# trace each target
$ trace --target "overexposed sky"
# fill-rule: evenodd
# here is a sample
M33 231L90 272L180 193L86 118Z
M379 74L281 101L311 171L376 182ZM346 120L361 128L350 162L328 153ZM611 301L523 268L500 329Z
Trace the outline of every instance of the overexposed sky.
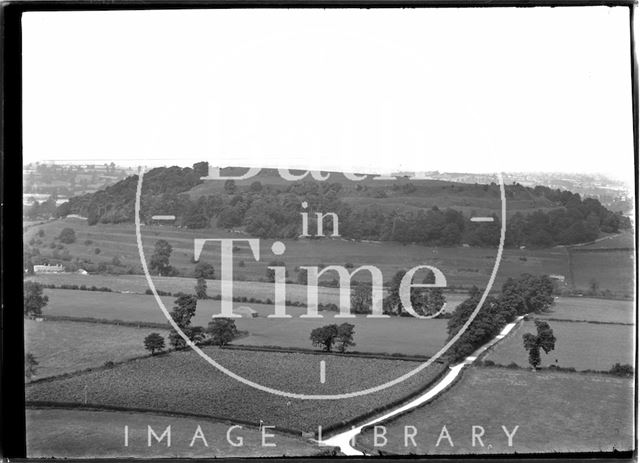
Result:
M359 171L536 171L601 172L628 181L633 179L633 151L628 8L579 8L398 9L216 10L27 13L23 18L24 160L87 160L134 164L187 164L204 159L215 165L243 165Z

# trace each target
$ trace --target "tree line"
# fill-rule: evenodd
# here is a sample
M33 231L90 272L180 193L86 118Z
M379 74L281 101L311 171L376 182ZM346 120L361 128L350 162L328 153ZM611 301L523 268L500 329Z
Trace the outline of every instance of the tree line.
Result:
M156 168L145 174L141 200L142 220L148 223L153 215L175 215L177 225L192 229L214 227L229 229L241 228L254 237L276 239L297 238L300 234L300 212L308 212L310 230L315 230L315 212L334 212L339 216L340 235L347 239L389 241L436 246L455 246L463 244L482 247L495 246L499 243L501 227L500 218L493 214L493 222L471 222L469 216L454 208L420 207L420 203L425 204L425 197L414 197L416 186L411 183L376 188L358 184L353 192L338 182L297 181L279 185L263 185L259 180L243 186L227 179L222 190L195 198L186 193L201 182L200 177L207 174L208 163L199 163L190 168ZM574 193L542 187L529 188L514 184L505 186L507 198L521 199L526 196L541 199L554 207L528 213L518 212L510 216L507 222L505 245L543 247L592 241L602 232L613 233L631 226L629 219L604 207L597 199L581 197ZM56 215L63 216L73 213L88 217L88 224L130 222L134 221L134 201L138 178L133 176L98 192L72 198L57 208ZM378 191L387 191L396 196L406 196L405 205L393 207L375 202L354 203L345 201L346 196L383 197ZM470 195L477 190L499 205L499 187L493 185L451 185L454 194L467 191ZM301 202L307 202L307 208L302 209Z

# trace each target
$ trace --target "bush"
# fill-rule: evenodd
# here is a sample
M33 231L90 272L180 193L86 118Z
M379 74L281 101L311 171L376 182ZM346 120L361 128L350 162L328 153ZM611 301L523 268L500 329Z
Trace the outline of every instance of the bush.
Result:
M634 373L634 367L628 364L623 364L617 363L613 365L609 371L609 373L616 376L627 377L633 377Z
M116 364L112 361L106 361L104 364L105 367L110 368L114 367L115 365Z
M101 249L99 248L95 248L94 251L95 254L97 255L101 253Z
M62 243L69 244L73 243L76 241L76 237L75 232L72 228L67 227L62 230L58 238Z
M84 245L87 246L91 245L92 243L93 245L93 241L89 239L88 239L84 241Z
M511 369L519 369L520 367L517 363L513 362L512 362L506 366L506 368Z

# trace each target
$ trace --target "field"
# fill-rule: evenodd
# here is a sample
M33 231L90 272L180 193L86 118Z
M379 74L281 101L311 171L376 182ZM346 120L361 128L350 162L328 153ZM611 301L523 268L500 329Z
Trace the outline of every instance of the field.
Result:
M317 319L306 319L298 317L307 310L296 306L287 308L287 312L293 316L289 319L269 319L265 317L273 312L273 306L261 304L248 304L261 315L256 318L240 318L236 320L237 329L249 332L249 336L238 339L237 344L312 348L309 336L313 328L333 323L342 323L346 321L355 325L355 340L357 345L354 349L358 351L380 353L399 353L415 355L432 355L443 345L447 336L445 319L419 320L408 317L395 317L388 319L369 319L362 315L352 319L334 319L336 312L319 312L325 318ZM45 315L81 317L129 321L163 323L168 322L153 297L145 295L82 291L74 290L46 289L45 293L49 296L49 303L44 310ZM200 300L192 324L198 326L206 326L214 313L220 313L220 301ZM169 311L173 308L174 297L162 297L163 302ZM136 335L136 341L141 337Z
M367 431L357 438L358 446L376 454L378 450L403 454L523 453L550 452L583 452L621 450L632 450L634 445L633 430L633 380L602 375L531 371L471 367L453 388L435 401L385 424L388 441L387 446L375 448L373 444L373 431ZM484 427L483 448L476 440L476 446L472 447L472 425ZM415 448L410 440L404 445L405 426L416 426ZM443 426L447 426L454 448L445 437L437 448L435 446ZM513 438L513 446L509 448L507 437L501 426L505 426L510 433L519 426Z
M316 454L324 449L296 437L280 434L267 440L275 443L277 447L262 447L259 429L245 426L241 429L234 429L231 434L234 444L239 436L243 439L242 446L234 446L228 443L226 434L231 424L200 419L172 417L146 413L111 412L90 410L26 409L27 431L27 457L32 458L111 458L190 458L282 456L304 456ZM151 426L159 436L169 424L171 428L171 447L167 449L166 440L160 444L152 441L152 447L147 445L147 426ZM190 443L198 426L202 429L208 447L198 438L191 448ZM129 446L124 446L124 426L129 428Z
M545 313L536 315L539 318L549 318L578 321L591 321L617 323L633 324L635 320L635 306L633 301L625 301L580 297L558 297L555 302L550 311Z
M615 363L634 364L634 337L635 327L630 325L602 324L575 322L553 322L549 322L557 340L555 349L547 355L541 352L542 366L557 365L561 367L572 367L578 370L609 370ZM533 321L526 321L510 337L495 347L493 352L488 355L487 359L503 365L514 362L523 367L528 366L528 353L523 346L522 335L527 332L537 333Z
M349 399L323 401L293 399L269 394L239 383L206 364L195 352L187 350L164 355L139 359L108 369L42 383L33 383L26 388L26 401L49 401L82 404L86 398L88 404L153 410L157 411L187 413L256 424L261 420L267 424L298 431L316 431L319 424L324 427L365 414L382 405L402 398L414 391L421 389L446 367L437 363L400 384L379 392ZM335 394L355 391L394 379L419 365L417 362L314 355L294 353L273 353L223 350L211 347L204 350L217 361L235 372L263 385L302 394ZM326 362L326 382L321 385L319 363L323 358Z
M48 321L38 322L31 320L25 320L25 351L33 354L39 363L36 378L41 378L103 365L107 361L119 361L149 353L143 347L143 340L146 335L153 331L159 332L165 335L164 330L142 329L127 327L89 323Z
M343 265L347 263L375 265L382 271L385 281L389 281L396 271L419 265L433 265L445 274L449 286L483 287L487 284L496 256L496 249L482 248L435 248L386 242L353 242L341 239L320 239L316 240L285 240L287 251L276 259L286 262L290 279L295 281L297 276L296 267L308 265ZM570 269L568 250L562 246L548 249L505 249L496 281L496 289L509 277L523 273L566 275L568 284L586 291L593 279L598 280L601 291L607 289L620 296L633 294L633 256L629 251L587 252L571 252L573 262ZM42 228L45 232L40 249L42 256L51 256L52 252L48 245L65 227L75 228L77 238L76 242L65 246L72 258L88 259L95 264L108 263L116 256L123 265L131 266L135 273L142 273L133 224L102 224L89 227L83 219L61 219L31 228L25 232L25 244ZM182 276L192 276L195 265L192 261L194 238L227 238L246 239L250 237L240 233L220 229L200 230L179 229L171 226L144 226L141 231L146 259L150 259L156 239L166 239L174 247L170 263L181 271ZM261 240L261 261L255 261L247 244L239 242L234 253L234 282L264 280L268 263L275 259L269 249L274 240ZM212 263L220 275L220 248L211 242L205 246L200 260ZM328 272L322 279L333 279L336 273ZM608 272L601 272L604 261ZM366 277L355 275L356 280Z

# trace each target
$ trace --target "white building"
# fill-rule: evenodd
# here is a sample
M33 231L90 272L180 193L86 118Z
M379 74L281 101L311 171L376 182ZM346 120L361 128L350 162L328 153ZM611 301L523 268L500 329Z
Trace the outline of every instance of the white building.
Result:
M34 273L60 273L65 271L63 270L65 270L63 265L34 265Z

